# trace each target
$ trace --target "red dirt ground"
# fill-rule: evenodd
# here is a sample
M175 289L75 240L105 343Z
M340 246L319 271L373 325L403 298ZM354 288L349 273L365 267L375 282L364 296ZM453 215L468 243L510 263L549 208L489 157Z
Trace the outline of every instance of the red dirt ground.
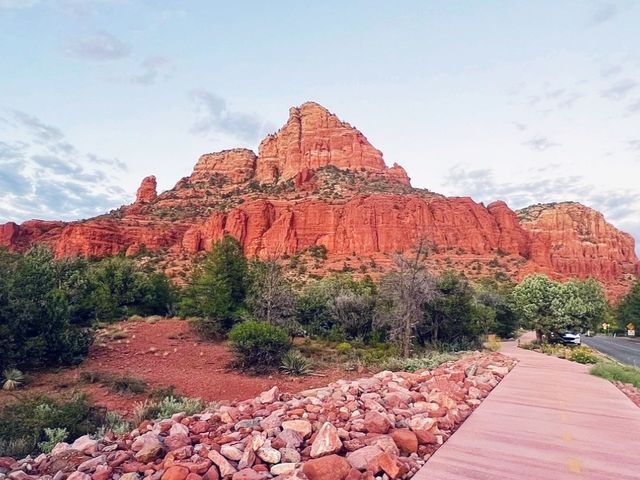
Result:
M130 414L134 403L145 399L152 388L174 385L176 394L201 398L206 401L230 401L251 398L276 385L284 392L296 392L325 385L341 378L349 379L359 377L363 374L336 368L314 372L320 376L294 377L278 373L267 376L253 376L233 370L228 366L233 359L233 355L224 343L211 343L199 341L191 332L187 322L179 319L163 319L154 324L142 320L119 323L113 327L126 332L127 338L106 342L96 341L87 359L77 367L61 369L54 372L42 372L32 376L26 389L20 392L57 393L63 394L75 390L87 392L94 403L125 415ZM78 377L82 371L127 375L144 379L149 385L145 394L137 395L116 394L97 384L83 384ZM10 398L9 394L0 392L0 404Z

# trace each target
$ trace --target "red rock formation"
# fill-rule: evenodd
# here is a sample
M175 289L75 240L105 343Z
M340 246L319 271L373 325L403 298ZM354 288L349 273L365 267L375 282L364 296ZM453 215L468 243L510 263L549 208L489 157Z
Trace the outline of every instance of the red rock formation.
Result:
M258 181L267 183L279 179L288 180L304 169L316 169L329 165L346 169L384 172L388 170L382 158L382 152L374 148L362 133L348 124L339 120L335 115L316 103L308 102L297 108L291 108L288 122L276 134L270 135L260 144L256 173ZM408 178L403 170L399 173L396 166L391 175L408 184Z
M640 274L633 238L609 225L600 213L578 204L537 205L515 213L503 201L495 202L486 207L465 197L448 198L410 187L409 177L401 166L386 167L381 154L360 132L313 102L291 109L287 124L261 143L258 157L248 149L235 149L201 156L191 175L180 180L174 188L157 196L154 176L143 179L134 204L93 219L71 223L34 221L0 225L0 244L21 252L38 241L51 245L58 257L77 255L102 256L125 252L131 256L144 245L148 250L162 250L165 262L182 261L198 252L207 250L227 232L240 240L248 255L294 254L312 246L325 245L330 258L324 268L339 267L350 262L356 268L366 262L389 265L392 254L410 249L419 239L427 239L436 248L431 260L434 268L460 268L470 275L483 276L501 272L517 279L531 272L543 272L558 278L593 276L607 283L610 292L622 292L631 275Z
M615 280L626 274L640 275L640 270L635 251L635 242L632 236L618 230L606 221L601 213L575 202L565 202L556 204L536 205L520 210L518 214L522 227L530 233L530 260L535 264L566 276L586 277L591 276L607 281Z
M190 179L193 182L209 182L216 174L225 177L233 183L241 183L250 180L255 175L256 161L256 156L253 151L246 149L233 149L220 152L202 155L196 164Z
M135 204L145 203L149 203L156 199L157 195L157 184L156 177L152 175L152 176L145 177L142 181L140 186L137 191Z

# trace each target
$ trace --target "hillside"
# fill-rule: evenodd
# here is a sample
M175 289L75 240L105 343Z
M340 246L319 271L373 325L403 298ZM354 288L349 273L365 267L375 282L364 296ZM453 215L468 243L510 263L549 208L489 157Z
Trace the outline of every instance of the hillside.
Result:
M518 279L532 272L544 272L555 278L592 276L606 284L612 296L624 291L640 270L632 237L609 224L600 213L577 203L537 205L515 212L500 200L485 207L467 197L446 197L426 190L413 188L405 171L400 165L386 166L381 152L371 145L363 134L314 102L291 109L285 126L262 141L257 155L248 149L234 149L200 156L190 176L180 179L173 189L157 194L155 176L143 179L134 203L94 218L75 222L33 221L0 225L0 244L21 252L34 243L48 243L59 257L78 255L99 257L123 252L133 256L142 250L155 255L159 265L176 278L186 275L194 255L206 250L227 232L239 239L249 256L290 258L290 266L302 277L337 270L351 270L376 276L387 269L395 252L408 250L424 237L436 248L430 260L435 271L454 267L472 277L493 276Z

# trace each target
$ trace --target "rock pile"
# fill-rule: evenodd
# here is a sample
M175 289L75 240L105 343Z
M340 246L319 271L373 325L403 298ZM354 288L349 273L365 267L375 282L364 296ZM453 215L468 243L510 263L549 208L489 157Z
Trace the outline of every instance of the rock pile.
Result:
M170 419L142 422L137 429L123 436L110 435L98 440L85 435L71 444L59 443L50 454L18 461L0 457L0 479L21 480L45 479L50 480L217 480L307 479L311 480L402 479L411 477L509 371L515 361L498 353L476 353L433 369L412 373L383 371L371 377L352 381L341 380L322 388L305 391L295 395L280 393L276 387L251 400L227 405L190 417L178 413Z
M640 407L640 389L635 387L631 384L617 381L613 381L614 385L621 390L624 394L628 396L631 401L639 407Z

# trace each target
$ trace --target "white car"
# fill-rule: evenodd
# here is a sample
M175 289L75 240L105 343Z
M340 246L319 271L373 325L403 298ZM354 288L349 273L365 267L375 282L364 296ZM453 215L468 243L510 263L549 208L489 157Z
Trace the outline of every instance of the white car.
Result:
M559 337L560 341L565 345L581 345L581 337L580 333L576 333L566 332L559 335Z

